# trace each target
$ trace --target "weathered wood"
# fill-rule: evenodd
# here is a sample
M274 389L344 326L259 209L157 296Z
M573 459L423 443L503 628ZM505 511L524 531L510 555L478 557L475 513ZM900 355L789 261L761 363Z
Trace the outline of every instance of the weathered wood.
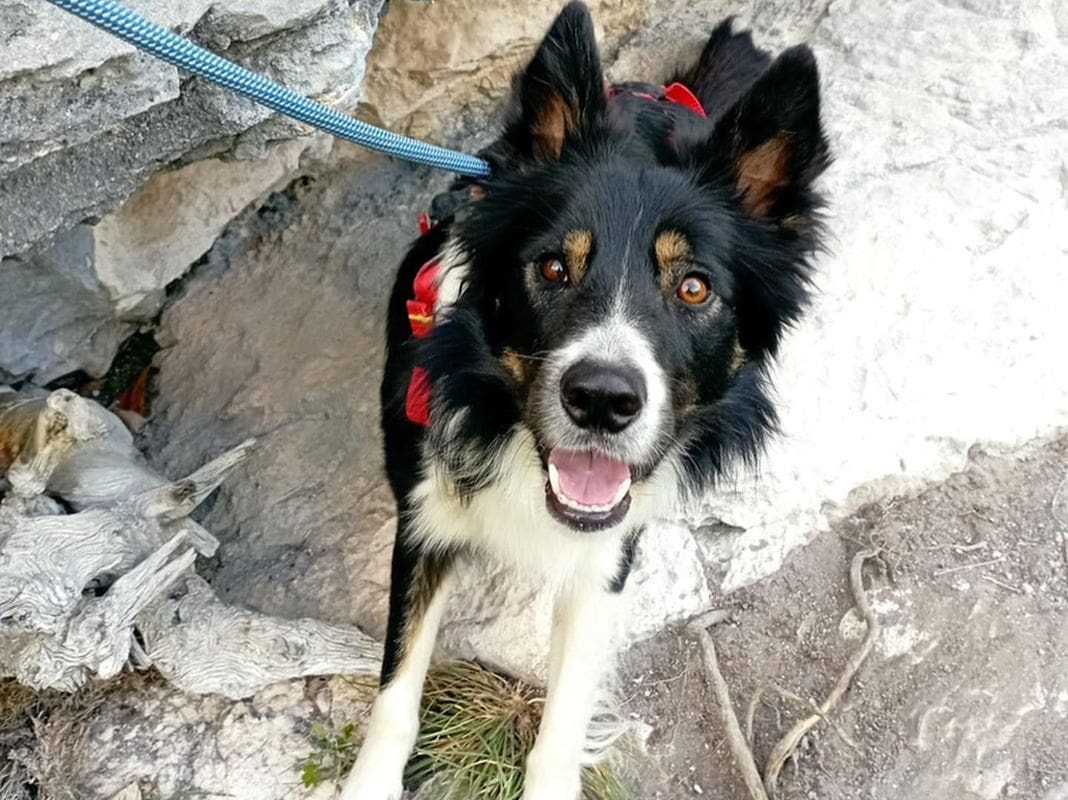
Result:
M192 569L196 554L213 555L219 544L213 535L187 516L250 454L255 442L244 442L185 478L171 483L147 465L121 421L98 405L63 389L44 396L0 391L0 647L0 672L36 688L75 689L91 675L111 678L131 660L138 666L154 665L180 688L193 692L218 692L234 698L246 697L273 682L311 674L375 672L381 648L356 628L328 625L315 620L286 620L226 605ZM56 497L75 511L67 515Z
M194 575L183 575L162 600L155 603L138 617L138 626L149 659L172 684L189 691L219 693L234 699L251 695L266 685L285 679L316 674L376 673L382 657L380 647L356 628L331 625L312 619L284 620L223 604L205 581Z

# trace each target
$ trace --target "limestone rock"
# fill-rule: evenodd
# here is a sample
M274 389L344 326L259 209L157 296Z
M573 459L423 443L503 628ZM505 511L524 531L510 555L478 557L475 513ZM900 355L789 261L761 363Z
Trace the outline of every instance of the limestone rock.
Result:
M120 343L132 330L131 326L114 317L106 290L91 268L91 232L83 227L39 254L29 257L0 260L0 296L4 305L0 317L0 378L8 382L37 371L42 383L79 367L94 375L106 372Z
M298 680L277 684L244 701L234 701L215 695L188 695L155 679L130 676L109 689L97 688L101 698L74 698L69 711L61 707L38 730L41 754L35 767L44 787L76 792L78 797L111 798L135 785L141 791L131 797L175 798L204 795L267 800L325 800L334 794L332 781L313 789L302 786L300 765L316 748L311 726L322 725L330 733L366 714L372 694L370 684L359 684L337 677L324 682Z
M369 59L367 78L360 113L377 123L413 136L437 139L443 133L455 132L457 115L474 109L483 113L489 110L511 84L512 75L529 57L563 4L557 0L540 0L524 3L521 13L510 0L454 0L438 3L396 2L382 21ZM620 39L637 31L650 4L650 0L592 0L588 1L601 41L610 53Z
M0 256L22 252L57 231L112 210L163 165L224 153L247 157L261 153L265 144L303 131L303 125L273 119L269 110L198 80L179 75L176 69L139 54L133 47L48 4L1 0L0 37L5 56L0 69L0 196L15 199L0 206ZM297 0L293 2L240 0L169 3L157 0L134 3L135 9L161 25L189 35L214 50L297 91L345 108L354 105L363 76L363 65L377 21L381 0Z
M160 173L138 190L122 207L91 228L95 244L94 269L107 291L116 316L153 317L161 305L163 288L186 272L211 247L228 223L247 207L291 180L308 157L322 152L329 141L325 135L291 140L274 147L266 158L243 162L213 158L197 161L175 171Z
M269 193L287 184L307 163L325 152L326 136L300 137L272 147L263 159L244 161L210 158L155 175L122 206L93 225L80 225L58 236L42 253L0 261L0 297L4 298L5 314L0 315L0 374L14 380L32 374L40 384L79 368L94 376L106 373L122 340L142 322L154 318L163 302L165 287L183 275L213 245L225 226L248 206L260 203Z
M233 484L231 492L220 496L203 520L226 539L213 583L220 596L238 598L255 609L334 622L361 619L371 633L382 635L394 509L383 473L377 415L377 387L383 352L383 314L390 287L389 276L402 249L417 234L416 215L430 199L420 184L444 188L448 177L392 163L377 160L373 167L323 180L301 199L263 210L270 224L243 229L215 251L162 316L156 419L149 427L152 460L158 465L196 464L206 446L217 447L253 428L266 437L249 461L248 480ZM313 461L320 466L311 478L295 465ZM230 389L246 385L250 392L237 397Z
M785 47L808 41L832 0L720 0L716 2L685 2L681 0L660 0L644 22L633 30L632 35L607 67L607 79L616 81L643 80L654 82L663 80L674 67L690 63L699 53L714 25L727 16L735 17L735 29L752 30L758 45L777 51Z
M924 0L881 6L849 0L833 3L812 37L823 80L826 122L836 160L824 180L829 200L830 253L821 262L816 305L783 348L777 384L784 434L773 445L759 475L746 476L688 516L692 522L721 521L745 531L702 541L727 590L776 571L789 551L826 526L829 517L962 469L971 445L978 441L1014 446L1068 423L1068 380L1058 342L1068 341L1068 323L1060 306L1068 229L1061 223L1068 198L1064 128L1068 103L1068 18L1061 2L936 2Z
M32 376L41 384L78 368L94 376L106 372L121 340L158 311L166 285L185 273L238 213L294 178L329 140L250 101L186 75L49 4L0 0L0 193L0 294L6 307L0 317L0 378L9 381ZM382 0L303 0L267 3L242 0L171 3L143 0L132 6L146 17L292 89L343 109L355 106Z

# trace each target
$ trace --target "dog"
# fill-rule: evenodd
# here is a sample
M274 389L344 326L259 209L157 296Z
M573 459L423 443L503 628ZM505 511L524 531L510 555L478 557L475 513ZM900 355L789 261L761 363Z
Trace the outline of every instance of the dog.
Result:
M792 47L773 59L727 20L715 28L696 63L676 74L666 87L629 83L606 87L589 10L575 1L561 11L526 69L518 75L502 136L482 152L492 166L492 178L453 184L465 200L414 243L402 262L389 303L387 356L381 393L386 469L398 506L386 644L380 687L360 753L340 796L348 800L400 800L404 767L416 739L421 691L458 557L483 557L512 565L556 589L547 694L539 735L526 763L523 800L574 800L580 795L585 742L597 691L612 666L613 632L639 538L657 514L708 491L734 462L754 462L777 422L766 375L785 329L800 317L811 292L812 261L822 242L821 200L813 184L831 160L822 126L818 67L808 47Z

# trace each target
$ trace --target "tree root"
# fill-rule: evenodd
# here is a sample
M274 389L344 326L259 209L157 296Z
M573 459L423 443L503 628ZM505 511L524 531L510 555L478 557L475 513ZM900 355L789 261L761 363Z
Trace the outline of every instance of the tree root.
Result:
M779 741L772 750L764 770L764 787L769 798L777 797L777 780L783 765L792 754L804 735L835 709L861 666L873 648L879 632L879 624L872 609L863 584L863 566L866 560L877 555L878 551L859 552L852 560L850 571L850 584L856 605L867 624L867 631L859 648L853 653L828 696L818 707L818 712L796 723Z
M704 662L710 678L728 743L737 766L741 772L751 800L768 800L750 748L741 730L730 699L728 687L719 668L713 639L707 630L700 630L700 637Z
M861 645L851 656L826 699L817 706L795 694L776 686L758 688L749 702L746 713L746 726L743 732L732 706L727 685L720 671L713 641L707 630L699 631L705 664L735 762L741 772L751 800L774 800L778 794L778 778L785 763L792 756L803 737L821 721L827 722L846 743L855 747L849 736L829 718L873 648L880 629L863 584L863 568L865 561L880 554L878 549L859 552L852 560L850 570L850 584L855 603L866 623L867 630ZM769 688L782 697L810 708L812 714L796 723L773 747L765 766L762 781L753 756L753 721L757 705Z

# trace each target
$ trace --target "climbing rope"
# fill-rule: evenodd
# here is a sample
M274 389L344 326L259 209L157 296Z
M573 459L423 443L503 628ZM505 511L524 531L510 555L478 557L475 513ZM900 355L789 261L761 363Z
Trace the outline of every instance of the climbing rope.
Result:
M200 47L111 0L48 0L53 4L129 43L149 54L197 76L205 78L285 115L362 146L391 156L473 177L487 177L491 168L485 160L389 132L352 118L284 87Z

